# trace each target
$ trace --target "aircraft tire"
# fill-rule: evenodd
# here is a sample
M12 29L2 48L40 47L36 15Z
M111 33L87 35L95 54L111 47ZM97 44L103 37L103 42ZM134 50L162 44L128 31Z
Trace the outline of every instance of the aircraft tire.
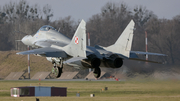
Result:
M61 68L57 66L55 69L54 75L55 73L56 78L59 78L60 77L62 72L62 68Z
M95 68L93 74L94 72L94 77L97 78L99 78L101 75L101 70L98 66L98 68Z

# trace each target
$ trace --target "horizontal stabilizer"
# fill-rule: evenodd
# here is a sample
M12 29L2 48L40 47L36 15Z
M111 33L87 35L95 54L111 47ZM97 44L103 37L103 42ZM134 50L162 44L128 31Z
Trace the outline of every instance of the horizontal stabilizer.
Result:
M131 51L131 53L134 53L140 55L151 55L162 56L166 56L168 55L157 53L146 52L136 51Z
M137 58L128 58L131 60L141 61L146 62L154 63L161 64L166 64L163 62L159 62L155 61L145 60Z

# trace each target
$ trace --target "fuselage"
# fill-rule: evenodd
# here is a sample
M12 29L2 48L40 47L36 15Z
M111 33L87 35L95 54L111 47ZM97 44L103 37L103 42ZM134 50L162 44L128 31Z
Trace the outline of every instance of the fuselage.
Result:
M44 26L43 26L33 35L26 35L26 36L22 38L22 42L26 45L31 46L37 48L47 47L51 47L51 45L58 45L58 47L63 47L67 45L71 42L71 39L67 37L59 32L54 28L50 26L46 25ZM87 57L99 58L98 59L98 60L94 60L94 62L98 61L100 59L103 60L102 54L106 55L105 54L111 53L98 46L94 47L87 46L86 49L86 53ZM71 66L72 66L76 68L82 69L87 68L93 68L91 61L93 60L89 60L83 59L85 60L77 61L73 62L69 64L65 64ZM55 57L46 57L48 61L52 62L55 61L58 65L59 61L59 58ZM104 67L104 66L108 64L103 64L106 62L104 61L99 61L100 65ZM66 60L70 58L70 57L66 58L64 59Z
M43 26L33 35L26 35L26 36L22 38L22 42L26 45L34 47L42 47L35 44L38 42L42 42L40 41L45 42L47 41L52 42L50 41L54 42L57 42L62 43L62 46L65 45L69 44L71 40L71 39L67 37L59 32L54 28L50 26L47 25ZM51 44L48 45L47 43L47 46L43 46L45 47L49 47Z

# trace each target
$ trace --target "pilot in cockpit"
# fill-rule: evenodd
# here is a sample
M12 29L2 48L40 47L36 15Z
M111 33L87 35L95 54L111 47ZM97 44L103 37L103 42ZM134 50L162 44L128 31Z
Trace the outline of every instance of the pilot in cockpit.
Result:
M33 36L37 33L39 33L41 31L51 31L49 30L55 31L59 33L54 27L47 25L45 25L41 27Z
M46 25L44 27L43 25L40 29L40 31L47 31L51 29L51 30L55 30L56 29L50 26Z

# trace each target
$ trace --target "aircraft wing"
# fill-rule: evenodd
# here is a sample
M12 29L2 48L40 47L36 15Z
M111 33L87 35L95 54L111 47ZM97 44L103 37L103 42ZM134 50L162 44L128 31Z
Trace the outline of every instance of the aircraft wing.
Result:
M166 56L168 55L157 53L146 52L136 51L132 51L129 53L134 53L140 55L151 55L162 56Z
M130 53L129 57L125 56L122 54L108 51L103 48L103 47L95 45L97 46L95 46L96 50L98 50L100 52L104 51L103 52L102 54L101 52L102 57L108 59L112 57L110 56L114 56L112 55L117 56L122 59L126 59L140 61L149 62L154 63L163 64L163 62L159 62L155 61L145 60L138 57L138 55L147 55L145 54L150 55L162 56L166 56L168 55L157 53L144 52L138 51L130 51Z
M34 54L45 55L47 57L67 57L67 55L63 50L50 47L44 47L46 48L41 48L27 51L22 51L24 52L15 53L19 55L20 54L21 55Z
M72 58L68 60L63 62L65 64L66 64L78 61L83 59L87 59L84 57L76 57Z

